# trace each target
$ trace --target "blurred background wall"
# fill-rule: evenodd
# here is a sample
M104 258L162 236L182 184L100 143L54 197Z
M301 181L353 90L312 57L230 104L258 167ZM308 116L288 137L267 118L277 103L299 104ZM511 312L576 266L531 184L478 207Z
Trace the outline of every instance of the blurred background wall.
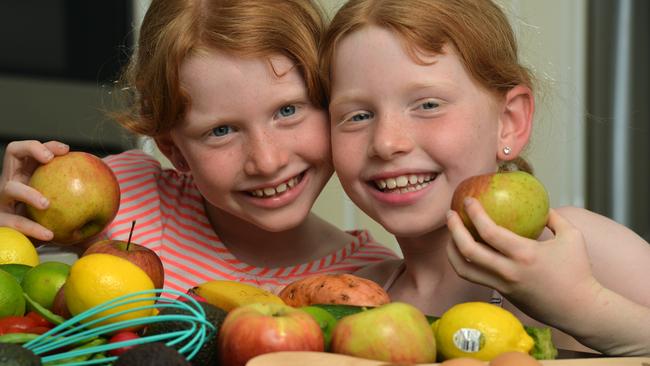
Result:
M510 18L519 41L521 58L537 75L537 110L533 137L526 154L537 175L548 188L553 206L572 205L586 207L624 223L650 240L649 179L648 175L650 120L648 113L648 66L649 2L642 0L498 0ZM130 52L139 23L148 5L149 0L109 0L88 2L81 0L20 1L0 0L0 41L4 48L0 53L0 154L9 140L33 138L41 140L60 139L76 149L90 151L101 156L135 146L141 147L160 157L151 143L125 134L104 113L111 109L113 81ZM398 250L393 237L353 206L334 177L315 206L316 212L343 228L367 227L378 240ZM345 0L319 0L328 14L332 14Z

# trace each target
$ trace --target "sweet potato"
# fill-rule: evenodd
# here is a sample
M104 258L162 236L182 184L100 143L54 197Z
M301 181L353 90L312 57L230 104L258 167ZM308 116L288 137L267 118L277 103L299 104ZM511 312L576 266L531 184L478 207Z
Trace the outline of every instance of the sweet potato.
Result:
M377 306L391 302L390 298L383 288L373 281L349 274L324 274L310 276L292 283L288 285L280 292L279 297L287 304L296 307L305 306L315 304L341 304L361 306Z

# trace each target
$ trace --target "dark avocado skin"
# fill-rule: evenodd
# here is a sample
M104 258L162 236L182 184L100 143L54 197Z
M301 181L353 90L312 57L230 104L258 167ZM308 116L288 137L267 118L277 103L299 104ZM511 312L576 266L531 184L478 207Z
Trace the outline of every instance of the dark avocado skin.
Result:
M42 364L41 359L30 350L27 349L18 344L8 343L0 343L0 366L41 366Z
M206 314L206 318L214 325L216 331L211 333L209 337L199 351L190 361L191 365L196 366L213 366L219 363L218 358L217 335L222 323L226 316L227 312L213 305L203 302L199 302ZM149 325L145 332L145 336L160 334L189 328L189 324L184 322L174 321L168 322L157 322ZM164 308L159 315L168 314L187 314L187 311L179 308ZM182 342L175 346L179 350L186 342Z
M147 343L135 346L118 357L113 366L188 366L192 364L173 348L159 342L155 342L153 343Z

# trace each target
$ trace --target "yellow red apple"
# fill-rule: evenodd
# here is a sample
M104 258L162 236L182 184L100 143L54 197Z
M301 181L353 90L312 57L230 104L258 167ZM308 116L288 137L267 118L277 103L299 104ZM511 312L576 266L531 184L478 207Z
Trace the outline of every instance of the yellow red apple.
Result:
M83 152L69 152L68 154L56 157L46 164L39 166L30 178L29 185L37 190L47 198L50 203L48 208L41 210L29 205L27 207L27 214L30 218L53 232L54 236L52 241L58 244L69 245L79 243L100 233L114 218L119 207L120 197L120 190L116 177L110 168L99 158L91 154Z
M140 268L149 275L156 289L163 289L164 281L164 268L160 257L152 250L142 245L131 242L127 242L116 240L102 240L93 244L84 251L83 256L95 253L102 253L114 255L128 260Z
M228 313L218 333L218 347L221 366L243 366L253 357L267 353L281 351L309 351L324 352L324 338L320 327L309 313L287 305L272 303L253 303L235 308Z
M478 241L482 241L475 227L467 215L464 208L464 201L466 197L474 197L480 202L486 212L495 223L521 236L533 239L537 239L545 227L548 220L549 208L549 199L547 191L541 182L531 174L521 171L503 172L480 175L468 178L459 184L454 193L452 200L451 208L458 212L463 222L473 236Z
M436 359L436 344L433 332L424 314L412 305L400 302L394 302L340 318L333 329L330 347L330 352L397 364L433 363Z

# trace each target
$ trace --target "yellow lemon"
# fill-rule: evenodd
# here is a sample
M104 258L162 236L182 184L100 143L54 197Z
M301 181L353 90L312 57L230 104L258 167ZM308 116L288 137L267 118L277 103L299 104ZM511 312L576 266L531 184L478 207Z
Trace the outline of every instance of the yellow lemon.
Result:
M139 267L127 260L110 254L90 254L80 258L71 266L69 276L65 284L65 300L71 314L76 315L112 299L135 292L154 289L153 283L149 276ZM134 308L153 304L154 300L144 300L110 308L83 321L84 322L121 311L127 311L125 314L113 317L103 321L99 325L124 321L152 315L153 308L134 311L129 311ZM152 297L152 294L135 297L134 299L141 297Z
M528 335L520 321L510 312L495 305L482 302L466 302L454 306L447 310L432 326L436 338L438 350L444 359L463 357L470 357L487 361L504 352L511 351L517 351L527 353L531 350L535 341Z
M38 253L29 239L22 233L10 227L0 227L0 264L17 263L32 266L36 266L39 262Z

